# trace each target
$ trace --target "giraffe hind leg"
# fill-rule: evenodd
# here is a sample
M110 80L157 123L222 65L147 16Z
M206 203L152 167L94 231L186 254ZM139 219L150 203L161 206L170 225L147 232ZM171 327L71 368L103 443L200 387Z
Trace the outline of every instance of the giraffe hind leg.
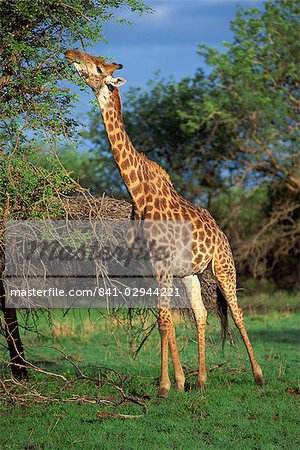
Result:
M251 362L253 375L257 385L264 385L264 380L261 368L256 361L251 343L246 330L242 311L238 303L236 292L236 274L233 259L229 265L227 260L226 268L216 259L214 262L214 273L220 288L228 304L235 324L239 330L248 353Z
M200 282L197 275L191 275L182 279L186 289L189 298L196 322L198 339L198 362L199 366L198 375L198 389L203 390L205 386L206 380L205 350L205 332L207 315L207 311L202 300L201 293L201 287Z

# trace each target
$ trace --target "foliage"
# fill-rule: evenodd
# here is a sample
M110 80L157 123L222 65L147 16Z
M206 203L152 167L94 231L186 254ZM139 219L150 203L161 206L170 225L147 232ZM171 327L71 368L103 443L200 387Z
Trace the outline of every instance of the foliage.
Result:
M275 187L267 183L250 188L239 186L219 193L212 201L211 208L222 227L230 238L240 279L243 283L247 277L261 278L269 278L271 283L282 289L297 288L298 249L299 235L299 224L297 217L299 206L297 199L281 186Z
M107 177L106 168L103 163L94 153L90 152L81 151L77 148L77 144L73 145L66 145L58 150L57 154L62 165L70 171L72 176L82 187L87 189L92 193L102 193L104 192L109 193L110 187L107 182ZM105 182L104 180L103 171L106 175Z
M7 189L13 197L21 195L22 201L26 198L26 208L30 208L30 199L27 194L21 192L21 180L25 181L25 190L35 189L33 202L37 202L37 196L52 201L47 180L54 181L56 191L66 192L72 183L57 162L54 178L52 168L46 174L45 169L39 169L39 162L33 167L33 151L42 152L39 159L48 152L55 153L64 140L69 138L76 124L71 117L70 109L75 97L60 83L67 78L78 83L78 77L74 77L63 56L65 50L79 44L83 46L104 39L102 23L115 18L115 10L125 5L135 11L142 12L147 9L140 0L67 0L63 3L59 0L3 0L0 5L0 102L1 106L0 117L1 176L3 182L2 189ZM0 212L4 207L4 196L3 191L1 195ZM29 166L26 164L28 153L31 153ZM42 180L44 188L39 187L37 179ZM18 186L12 186L16 177ZM32 180L36 175L37 181ZM4 171L9 168L10 173ZM61 175L61 181L57 180ZM19 199L14 199L18 203Z
M263 205L260 218L253 217L253 222L256 228L250 231L243 220L234 246L239 264L247 272L255 276L271 276L283 286L297 284L297 272L299 253L299 196L300 184L298 158L299 140L299 59L300 47L297 30L300 11L298 1L278 1L266 2L264 11L256 9L245 11L240 9L232 25L234 36L233 42L226 44L227 52L222 54L205 46L200 46L199 53L212 68L208 81L208 91L205 98L203 120L213 124L215 128L229 126L233 146L226 158L235 164L236 182L242 181L248 191L268 191L267 203ZM197 127L199 106L194 101L194 106L185 115ZM256 204L247 202L251 211L256 210ZM241 215L237 213L237 219L242 219Z
M213 68L209 77L208 90L204 104L205 113L199 122L197 101L187 115L188 119L195 127L203 121L210 121L217 127L227 124L232 132L233 141L236 145L228 156L237 163L241 178L254 182L268 181L285 185L292 192L299 193L300 180L296 165L299 142L298 124L299 116L299 60L300 46L297 27L300 11L299 2L278 0L266 3L263 11L256 9L245 11L240 9L232 25L234 36L233 42L226 43L227 53L220 53L203 45L199 46L199 54L205 57L206 63Z
M11 213L11 218L24 219L36 219L46 217L54 218L62 213L63 207L59 199L61 195L69 193L76 186L69 174L54 158L37 152L29 148L26 152L14 153L14 158L4 158L0 168L0 204L5 206L6 214Z

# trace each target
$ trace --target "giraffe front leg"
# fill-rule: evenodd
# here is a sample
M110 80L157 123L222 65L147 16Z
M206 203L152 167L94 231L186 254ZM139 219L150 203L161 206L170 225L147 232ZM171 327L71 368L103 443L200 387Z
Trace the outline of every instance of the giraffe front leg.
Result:
M177 391L184 391L185 381L185 377L180 360L179 354L177 346L176 341L175 329L172 320L171 313L169 310L171 325L169 330L168 339L169 347L171 355L173 365L174 369L174 374L176 386Z
M158 395L160 397L167 397L171 385L169 377L168 368L168 342L169 322L169 318L168 309L164 308L159 309L159 314L158 321L159 329L161 340L161 374L159 390Z
M160 309L159 314L159 327L161 338L161 377L159 393L158 395L161 397L167 397L170 387L170 381L168 373L168 344L169 346L171 355L174 369L174 374L177 391L184 391L185 377L180 360L177 346L176 341L175 331L173 323L170 309L166 308L164 309Z
M198 375L198 381L197 386L200 390L204 389L206 382L207 375L206 375L205 352L205 334L207 315L207 311L202 300L201 293L201 287L200 282L196 274L186 277L183 280L185 286L190 300L196 323L197 328L198 346L198 362L199 366Z

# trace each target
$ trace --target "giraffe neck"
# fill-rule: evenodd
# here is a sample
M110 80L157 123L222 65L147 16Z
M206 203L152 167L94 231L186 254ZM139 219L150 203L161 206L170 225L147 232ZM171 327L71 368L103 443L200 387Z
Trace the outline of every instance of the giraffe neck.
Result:
M98 100L101 109L103 120L110 143L113 156L126 187L129 194L134 204L135 218L142 218L147 208L148 214L150 210L154 211L153 204L159 203L159 198L165 197L180 198L180 196L173 186L168 174L157 164L136 150L126 132L123 123L119 90L115 87L113 91L106 91L105 94L98 95Z
M144 207L145 198L143 190L144 182L143 166L144 162L143 156L135 149L125 130L123 122L121 107L121 102L118 88L114 88L107 99L98 97L98 101L101 109L103 120L111 147L112 153L117 166L129 194L132 199L134 204L138 210L142 210Z

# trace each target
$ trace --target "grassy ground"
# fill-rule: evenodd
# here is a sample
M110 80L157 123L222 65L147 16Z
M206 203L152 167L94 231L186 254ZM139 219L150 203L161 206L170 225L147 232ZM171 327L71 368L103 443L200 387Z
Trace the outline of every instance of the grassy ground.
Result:
M23 404L14 404L2 398L0 402L0 448L7 449L173 449L290 449L299 448L297 437L297 374L299 334L299 318L295 309L298 298L281 295L273 297L259 297L243 301L246 312L246 323L258 360L261 364L267 382L264 387L255 387L246 353L239 338L233 348L226 344L225 353L221 352L217 320L209 318L207 341L207 366L213 370L209 373L206 391L202 393L195 390L197 361L195 328L178 323L177 332L182 361L187 375L186 393L179 393L172 389L167 399L156 398L159 370L159 347L158 330L154 330L134 361L132 357L132 348L137 348L138 342L132 334L128 337L115 323L109 322L104 318L98 319L98 313L94 310L90 319L86 311L71 312L62 322L59 311L51 332L45 322L40 320L39 328L44 332L44 339L37 341L32 334L27 332L24 337L28 358L36 364L51 372L57 372L72 381L68 384L61 380L32 372L30 381L25 389L27 393L34 389L61 401L36 403L28 397ZM75 395L91 399L97 397L102 400L115 401L121 395L112 387L105 385L101 387L87 380L75 380L75 369L58 350L64 351L87 375L118 384L129 395L139 396L139 400L147 406L147 414L139 418L127 419L113 417L102 419L97 417L97 412L108 413L143 414L143 408L130 402L117 407L107 406L101 402L95 403L78 402L72 403L63 401ZM8 376L3 368L0 380ZM19 387L14 392L22 392Z

